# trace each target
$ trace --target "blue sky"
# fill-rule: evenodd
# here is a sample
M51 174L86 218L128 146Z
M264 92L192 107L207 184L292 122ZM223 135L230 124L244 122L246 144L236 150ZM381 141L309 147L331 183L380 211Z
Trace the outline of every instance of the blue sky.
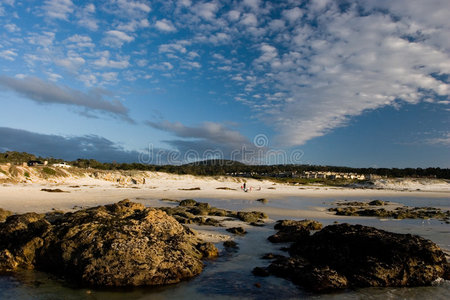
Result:
M90 157L103 161L140 161L154 163L176 163L215 156L240 159L255 163L294 163L386 167L450 167L449 83L450 63L450 2L442 0L280 1L245 0L241 1L149 1L141 0L82 1L60 0L33 1L3 0L0 6L0 150L15 150L70 159Z

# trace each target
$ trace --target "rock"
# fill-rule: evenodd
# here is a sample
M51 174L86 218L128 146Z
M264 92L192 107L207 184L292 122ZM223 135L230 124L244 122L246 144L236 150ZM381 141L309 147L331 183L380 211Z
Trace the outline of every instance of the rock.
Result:
M401 207L398 207L393 210L388 210L384 208L369 208L349 206L347 207L343 207L331 208L327 210L333 212L337 215L352 216L368 216L384 218L407 219L405 218L416 219L428 219L432 218L447 221L450 219L450 211L444 211L438 208L426 207L409 207L405 206ZM379 199L374 201L380 201Z
M440 248L432 242L418 236L393 233L366 226L343 224L330 225L312 235L305 238L293 244L289 250L290 258L277 258L267 269L272 274L289 279L296 283L314 291L327 291L351 287L390 287L430 285L433 281L440 277L445 277L449 267L444 254Z
M42 190L41 188L41 191L50 192L63 193L67 193L65 192L69 193L68 191L64 191L60 189L47 189L43 188Z
M212 243L208 242L200 244L197 245L197 249L202 253L205 258L214 258L218 256L219 254L218 249Z
M237 249L238 247L237 243L231 240L223 242L223 246L226 248Z
M387 204L384 201L380 200L372 200L374 201L370 201L368 204L368 205L373 206L382 206Z
M269 253L268 253L264 255L260 258L265 259L271 260L273 259L277 259L284 258L285 256L277 254Z
M267 215L266 214L262 212L253 211L251 212L237 212L237 218L245 222L250 223L254 222L255 223L261 222L263 219L267 219Z
M269 237L268 240L273 243L277 243L294 242L305 237L309 236L311 230L318 230L322 228L322 224L316 221L312 220L303 220L299 221L289 220L279 220L274 227L275 229L279 230L277 233Z
M314 220L308 220L303 220L298 221L292 220L280 220L275 224L274 229L281 230L303 229L312 230L318 230L322 229L322 225L321 223Z
M47 220L44 215L29 214L10 216L4 223L0 223L0 271L35 268L42 271L46 271L72 279L84 285L97 286L134 286L171 284L196 276L202 271L203 265L201 259L213 255L215 246L203 244L190 229L183 226L172 217L157 209L143 207L145 206L125 200L118 203L67 213L60 217Z
M225 230L231 233L239 235L243 235L247 233L245 229L242 227L231 227L233 228L228 228Z
M256 201L260 202L264 204L268 203L268 200L265 198L261 198L256 200Z
M0 222L1 222L5 221L8 216L12 215L12 212L7 210L5 210L1 208L0 209Z
M262 277L266 277L270 275L269 271L265 268L259 267L255 267L252 271L253 275Z
M192 207L196 206L197 203L198 202L192 199L184 199L186 200L182 200L179 204L179 206L187 206Z

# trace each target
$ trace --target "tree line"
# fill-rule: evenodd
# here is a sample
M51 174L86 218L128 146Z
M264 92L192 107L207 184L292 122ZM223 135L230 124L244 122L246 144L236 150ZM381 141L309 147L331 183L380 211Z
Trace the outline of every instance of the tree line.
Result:
M103 163L93 159L78 159L67 163L80 168L91 168L105 170L132 170L153 171L170 173L212 176L230 175L231 174L239 176L260 177L268 176L271 177L282 175L288 176L295 173L300 174L305 171L328 172L356 173L359 174L372 174L387 177L424 177L433 178L450 179L450 169L444 168L356 168L340 166L300 165L247 165L236 161L224 160L211 160L181 165L156 165L136 163L123 163L109 162ZM21 164L30 160L48 161L49 164L62 162L65 160L46 157L46 158L23 152L8 151L4 153L0 153L0 163L4 163Z

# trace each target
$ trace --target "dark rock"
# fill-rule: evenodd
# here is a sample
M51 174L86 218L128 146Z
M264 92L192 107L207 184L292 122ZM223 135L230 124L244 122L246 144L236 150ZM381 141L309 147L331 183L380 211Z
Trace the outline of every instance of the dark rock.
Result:
M179 204L179 206L187 206L191 207L196 206L197 203L198 202L192 199L184 199L186 200L182 200Z
M247 233L245 229L242 227L231 227L233 228L228 228L225 230L231 233L239 235L243 235Z
M432 218L441 220L446 221L450 219L450 211L444 211L440 209L436 208L428 207L413 207L413 208L405 206L403 207L398 207L393 210L389 210L382 208L369 208L349 206L350 207L343 207L331 208L327 210L333 212L337 215L350 216L367 216L384 218L407 219L405 218L414 219L428 219Z
M0 223L0 271L13 271L19 269L36 269L64 276L86 285L99 286L131 286L171 284L197 275L202 271L203 265L200 259L213 254L213 246L203 244L190 229L185 227L161 210L143 207L145 206L125 200L115 204L96 207L65 214L61 217L46 219L46 216L33 213L8 217L4 223Z
M270 253L268 253L266 254L261 257L263 259L267 259L269 260L274 259L278 259L283 258L286 256Z
M268 240L273 243L278 243L293 242L298 240L309 236L311 230L318 230L322 228L322 224L316 221L312 220L303 220L299 221L289 220L279 220L274 227L275 229L279 230L277 233L269 237Z
M268 203L268 200L265 198L261 198L256 200L256 201L260 202L264 204Z
M380 200L372 200L374 201L370 201L368 204L368 205L373 206L382 206L387 204L384 201Z
M252 270L252 274L256 276L265 277L269 276L270 275L269 271L265 268L260 267L256 267Z
M208 214L212 216L222 216L224 217L229 215L229 212L227 210L213 207L211 207Z
M223 242L223 246L226 248L228 248L237 249L238 247L237 243L234 241L231 240Z
M68 191L64 191L60 189L48 189L44 188L40 190L42 191L49 192L64 193L69 193Z
M257 222L253 222L249 223L249 225L259 227L264 227L266 224L262 221L261 220Z
M214 226L221 226L220 221L217 220L212 218L197 217L193 219L193 222L199 225Z
M367 206L368 204L367 202L353 201L346 201L344 202L340 202L336 203L336 205L341 206Z
M358 225L340 224L338 225L331 225L293 244L289 251L291 257L277 259L269 266L268 271L272 274L289 279L296 283L314 291L326 291L351 287L365 287L414 286L429 285L439 277L445 277L449 266L441 249L435 243L420 237L407 234L397 234L370 227Z
M262 212L253 211L251 212L237 212L237 218L245 222L250 223L256 223L260 222L264 219L267 219L267 215L266 214Z

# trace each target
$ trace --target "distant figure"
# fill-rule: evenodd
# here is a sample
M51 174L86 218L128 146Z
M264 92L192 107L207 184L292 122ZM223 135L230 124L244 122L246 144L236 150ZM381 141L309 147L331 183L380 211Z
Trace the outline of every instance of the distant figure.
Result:
M243 188L245 192L246 189L246 183L244 181Z

